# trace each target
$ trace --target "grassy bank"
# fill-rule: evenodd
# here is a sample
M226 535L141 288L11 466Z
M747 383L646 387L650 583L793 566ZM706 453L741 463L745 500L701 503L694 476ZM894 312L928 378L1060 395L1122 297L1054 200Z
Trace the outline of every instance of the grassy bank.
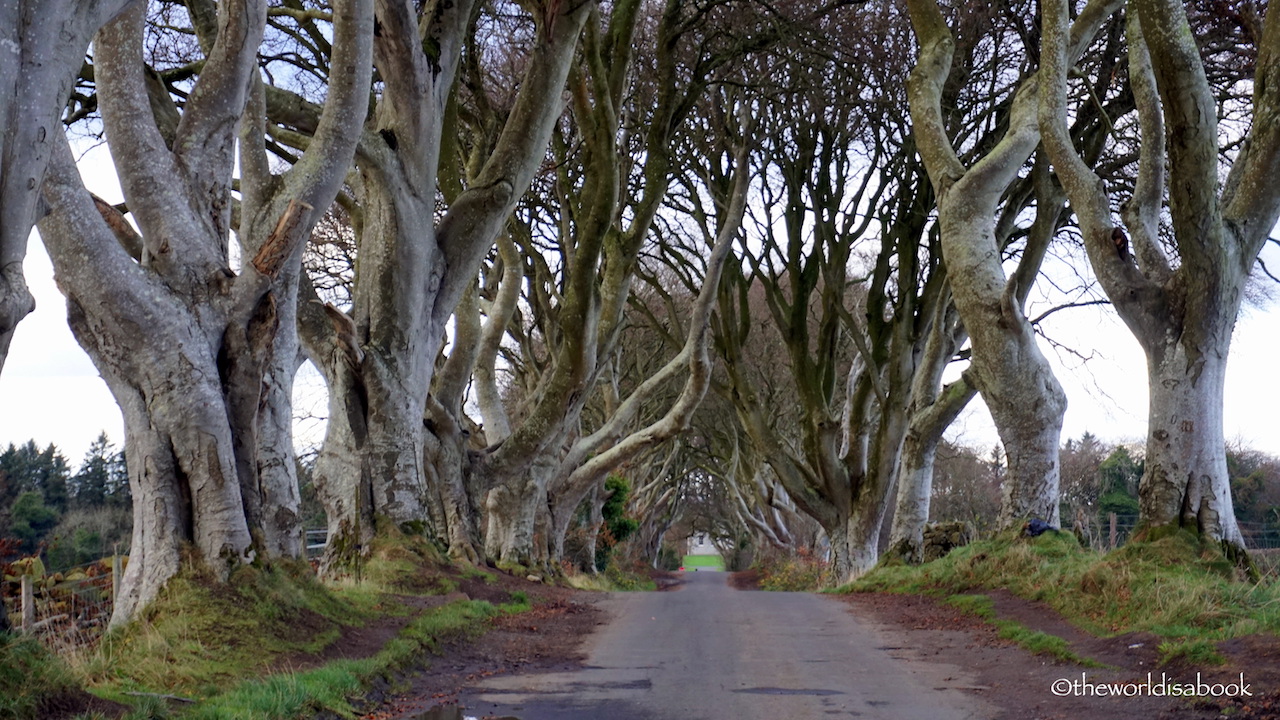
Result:
M1212 658L1212 642L1258 633L1280 633L1280 586L1273 581L1249 582L1215 544L1203 543L1191 533L1178 531L1150 540L1132 542L1106 555L1082 549L1070 533L1049 533L1033 539L1007 535L974 543L931 563L918 566L885 564L840 591L920 593L946 597L1002 587L1025 599L1046 603L1069 621L1099 637L1135 631L1149 632L1166 639L1161 648L1166 659L1181 656L1203 661Z
M426 542L404 537L377 541L359 583L321 584L305 564L240 569L224 584L191 567L168 583L162 594L136 622L105 637L96 649L68 659L56 658L34 641L11 636L0 637L0 718L43 718L84 698L82 688L101 698L132 707L125 720L192 718L199 720L287 720L328 711L340 717L355 717L349 701L376 680L408 667L450 640L482 632L496 615L529 610L529 599L518 591L509 592L509 601L498 606L484 601L461 600L423 610L424 603L413 598L454 592L463 578L488 583L488 573L453 569ZM365 658L323 662L323 650L376 621L389 639L378 649L376 642ZM104 717L90 712L83 720Z
M425 654L438 650L442 642L482 631L486 620L502 612L518 612L529 609L527 599L496 607L485 601L459 601L431 611L413 621L373 657L356 660L339 660L306 672L277 674L266 678L242 681L227 691L210 696L194 710L181 716L195 720L289 720L310 713L326 710L344 716L355 714L348 700L375 679L406 667Z
M16 718L37 717L46 698L76 686L79 680L71 669L34 639L23 637L15 633L0 633L0 718Z

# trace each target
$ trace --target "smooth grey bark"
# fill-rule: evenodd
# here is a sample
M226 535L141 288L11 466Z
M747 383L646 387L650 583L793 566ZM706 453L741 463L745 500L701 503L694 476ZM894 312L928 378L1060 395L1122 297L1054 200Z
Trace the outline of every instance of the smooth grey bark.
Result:
M890 535L890 550L913 564L923 560L923 532L929 518L934 463L938 444L945 431L976 393L976 389L963 378L940 389L942 375L964 338L963 328L958 325L954 307L948 302L937 305L932 328L913 380L914 387L909 411L910 424L904 442L898 478L897 498Z
M921 154L938 198L938 216L943 252L957 309L970 335L973 349L970 376L991 412L1007 456L1008 472L1003 489L1000 525L1008 528L1034 516L1058 525L1059 439L1067 399L1042 353L1021 307L1030 278L1007 277L1001 266L1001 254L996 235L996 212L1003 196L1040 141L1036 95L1037 76L1025 80L1012 101L1007 133L992 149L968 168L959 160L947 133L940 101L951 70L954 39L935 0L908 0L908 10L920 47L918 64L912 69L908 85L912 121ZM1094 0L1081 13L1071 30L1071 58L1079 57L1105 19L1122 5L1118 0Z
M1139 173L1132 197L1121 208L1128 236L1113 221L1108 194L1097 175L1079 155L1056 121L1067 107L1066 4L1046 3L1044 60L1046 80L1040 91L1044 140L1078 219L1093 269L1111 301L1144 350L1148 364L1149 404L1147 450L1140 488L1140 523L1147 528L1186 527L1241 554L1244 544L1233 511L1222 424L1222 395L1229 346L1246 279L1280 214L1280 191L1273 180L1280 169L1280 131L1273 120L1280 107L1280 90L1275 81L1280 66L1280 14L1268 12L1260 44L1253 99L1253 124L1221 190L1216 105L1182 4L1147 0L1132 3L1128 14L1129 72L1141 129ZM1165 188L1178 262L1176 268L1157 240Z
M312 348L348 348L319 359L329 362L331 416L345 416L327 437L314 476L326 503L332 541L326 553L325 567L340 572L378 520L409 529L426 522L428 516L423 418L435 363L447 323L510 212L536 172L560 109L562 89L583 23L594 3L561 3L538 17L534 44L519 93L502 132L481 170L436 224L436 189L445 114L475 2L430 6L431 16L419 18L411 1L384 0L377 5L380 31L375 40L375 62L385 83L370 130L363 136L357 156L361 225L357 228L361 254L350 321L334 316L331 326L344 328L307 341ZM324 322L309 326L324 331Z
M299 265L292 265L282 272L277 295L277 329L262 369L261 395L256 421L255 466L248 477L256 477L261 504L260 524L265 551L270 557L299 558L305 553L305 529L302 525L301 500L293 438L294 415L292 398L295 378L302 359L301 346L297 333L297 305Z
M517 309L523 277L520 251L505 232L497 238L498 259L485 275L485 281L469 288L456 308L452 350L435 377L426 412L425 457L434 536L447 547L451 558L475 564L481 562L482 537L479 527L485 504L484 493L476 480L473 466L476 455L490 444L501 443L510 433L510 425L496 381L496 359L503 339ZM474 389L485 424L477 428L463 410L463 403L469 387ZM492 295L481 322L481 294Z
M599 571L595 561L597 555L600 532L604 524L603 509L608 497L601 482L592 489L586 499L589 504L589 508L587 528L587 536L584 553L591 563L591 570L593 574ZM563 540L560 540L560 550L556 557L563 557Z
M334 3L334 65L342 75L333 82L311 148L289 172L278 178L267 172L261 134L241 137L241 209L238 235L245 262L237 275L228 265L235 132L240 121L255 125L250 100L266 13L266 3L249 0L219 5L215 39L206 34L207 58L173 134L162 132L148 101L142 59L146 5L136 6L102 29L95 40L100 107L125 198L141 233L142 252L136 260L113 231L125 226L114 210L97 205L85 190L62 134L43 193L53 212L39 224L68 305L70 326L109 385L124 414L134 521L132 551L112 619L114 626L126 622L148 604L188 558L202 563L217 577L225 578L236 565L280 552L292 554L298 541L290 522L274 522L292 511L288 490L261 486L259 440L272 434L260 432L263 373L279 325L278 280L298 255L320 213L333 200L351 159L369 93L372 3L356 0Z
M60 118L94 32L128 5L131 0L7 0L0 4L0 221L0 372L3 368L17 323L35 308L34 299L27 288L22 267L31 230L36 220L41 187L57 133L61 133Z
M491 317L487 325L481 324L478 285L472 285L460 301L454 315L453 350L435 377L435 383L427 402L424 465L428 476L429 506L435 538L448 547L448 554L452 559L476 564L480 563L479 542L480 499L468 484L471 462L470 452L482 449L483 445L470 442L476 434L466 425L471 422L462 409L472 369L478 366L480 355L488 350L481 339L487 338L486 331L494 325L505 326L510 314ZM510 279L518 283L520 277L513 273L503 273ZM510 293L510 288L503 287L498 294Z
M551 455L541 454L526 469L522 482L514 483L509 481L498 484L487 493L485 509L487 518L484 547L487 558L501 569L517 570L537 568L541 563L539 553L546 545L535 540L535 526L539 510L546 507L546 489L558 468L558 459Z
M371 485L364 476L358 452L332 452L336 448L359 448L364 442L364 417L367 407L357 373L363 355L350 318L339 310L320 301L307 278L301 281L298 323L300 341L306 355L324 376L328 390L328 415L324 440L313 471L315 492L326 512L327 547L321 561L321 575L332 575L350 571L346 565L361 558L364 544L374 533L373 500L369 493ZM334 566L333 560L342 560L341 567Z

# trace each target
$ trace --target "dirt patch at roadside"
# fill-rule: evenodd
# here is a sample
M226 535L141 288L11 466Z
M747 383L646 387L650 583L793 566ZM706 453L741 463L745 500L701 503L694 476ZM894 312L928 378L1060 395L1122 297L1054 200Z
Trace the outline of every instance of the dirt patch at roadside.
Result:
M388 694L384 688L376 688L366 698L368 706L362 720L388 720L418 716L436 706L456 704L461 691L482 679L500 674L563 671L579 668L585 659L582 643L605 619L604 612L594 604L603 594L527 582L514 578L504 578L500 585L525 592L533 603L531 611L496 618L489 630L479 637L450 642L434 657L427 659L428 666L403 679L399 684L404 690Z
M1225 716L1255 720L1280 718L1280 647L1275 638L1247 638L1223 643L1222 650L1228 661L1227 666L1208 668L1157 665L1159 639L1152 635L1135 633L1100 639L1071 625L1045 605L1024 600L1001 590L989 593L998 616L1065 639L1076 654L1106 664L1109 668L1087 668L1031 653L1002 638L991 625L933 598L915 595L855 594L841 597L859 618L874 622L892 641L886 648L900 657L951 664L965 669L977 679L968 691L1003 709L1000 718L1131 720L1137 718L1167 720L1215 719ZM1236 682L1242 672L1254 695L1250 698L1209 698L1190 700L1166 697L1105 697L1084 688L1082 684L1143 683L1149 678L1159 684L1163 673L1169 683L1196 682L1198 673L1205 684ZM1075 696L1074 682L1085 695ZM1054 692L1055 687L1066 693L1063 697Z
M339 638L317 653L295 653L279 659L265 670L265 674L274 674L284 672L299 672L315 668L336 660L369 658L376 654L407 625L427 610L443 606L453 602L475 599L462 592L453 592L446 595L432 596L398 595L392 598L409 609L409 614L379 616L365 625L341 627Z
M761 590L760 584L761 578L761 574L759 570L753 568L743 571L730 573L729 580L730 585L738 590L745 591L757 591Z
M122 717L130 708L124 705L97 697L77 688L61 692L44 699L39 708L36 717L46 720L63 720L93 714L110 718Z

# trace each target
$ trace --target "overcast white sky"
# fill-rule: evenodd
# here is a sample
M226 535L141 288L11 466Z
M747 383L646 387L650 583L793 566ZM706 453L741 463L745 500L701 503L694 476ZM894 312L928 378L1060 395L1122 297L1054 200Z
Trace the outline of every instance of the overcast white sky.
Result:
M33 439L41 446L56 444L75 468L93 440L104 430L115 444L123 444L123 421L109 390L70 333L65 320L65 304L54 283L51 264L37 237L33 237L25 266L26 277L37 302L37 309L18 326L6 365L0 375L0 447ZM1087 430L1107 441L1140 441L1145 438L1147 397L1144 358L1136 342L1109 307L1089 307L1059 312L1045 322L1045 330L1060 343L1089 358L1088 362L1042 343L1042 348L1053 364L1069 398L1063 438L1078 437ZM1279 308L1246 308L1236 327L1227 382L1225 412L1227 439L1280 456L1280 386L1273 367L1280 361ZM979 399L975 401L948 434L948 438L986 449L998 442L991 421ZM105 147L90 150L80 164L90 188L113 203L121 199ZM312 389L309 413L323 413L323 403ZM318 377L302 382L297 395L307 395L306 386L317 387ZM1280 267L1280 254L1269 248L1270 267ZM314 443L318 428L313 420L306 433ZM1030 316L1043 310L1031 307Z

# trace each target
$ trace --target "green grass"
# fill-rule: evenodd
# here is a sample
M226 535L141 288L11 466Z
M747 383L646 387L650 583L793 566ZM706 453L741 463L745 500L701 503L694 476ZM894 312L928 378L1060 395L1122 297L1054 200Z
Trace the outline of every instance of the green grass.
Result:
M482 633L495 615L527 612L533 605L525 592L512 592L512 601L497 607L484 601L460 601L427 611L414 618L372 658L339 661L297 673L281 672L293 656L315 655L339 637L345 627L360 627L377 617L410 615L413 611L400 599L404 594L429 595L449 592L459 587L434 549L419 537L395 536L376 540L358 581L348 578L333 586L320 583L305 564L276 563L271 569L248 567L238 569L226 583L219 582L190 567L168 582L158 598L130 625L105 637L97 650L70 667L32 641L0 639L0 718L34 718L44 697L65 688L84 687L101 697L132 706L124 720L168 720L175 718L202 720L288 720L327 711L341 717L356 717L349 701L377 678L422 661L449 640ZM171 705L161 698L129 693L170 694L195 700L195 705ZM498 578L482 570L462 570L462 576L493 584ZM100 720L91 714L81 720Z
M1174 641L1161 642L1158 647L1162 663L1177 662L1183 662L1195 665L1220 665L1226 662L1224 657L1219 654L1215 645L1207 640L1190 640Z
M170 709L127 694L133 692L171 694L198 700L194 708L173 708L182 718L292 718L323 709L345 716L353 716L347 700L373 678L406 665L439 648L443 640L482 631L492 616L529 610L528 596L516 592L513 602L498 608L486 602L457 602L429 611L414 619L373 658L340 661L299 673L277 672L294 655L314 655L337 639L345 626L360 627L376 617L409 615L412 610L399 599L403 594L430 595L455 591L458 582L442 573L439 554L420 538L398 536L376 540L369 558L363 563L360 582L348 578L334 586L321 584L305 565L281 565L269 570L247 567L236 571L228 583L219 583L191 569L171 580L155 603L133 624L105 638L99 650L76 671L96 695L135 706L128 720L157 720L169 717Z
M1134 542L1104 555L1081 548L1070 533L1047 534L1031 540L1008 534L959 548L940 560L920 566L885 564L840 591L878 591L935 594L943 597L985 589L1004 588L1027 600L1044 602L1074 624L1102 637L1133 631L1148 631L1167 640L1166 661L1200 642L1209 643L1255 633L1280 633L1280 586L1273 582L1249 582L1215 544L1203 543L1189 531L1164 532L1154 539ZM1191 651L1201 658L1207 655L1201 651Z
M247 567L236 572L227 584L216 583L190 570L171 580L158 598L136 623L105 638L98 652L78 669L99 694L122 701L126 692L162 690L167 693L197 697L213 694L235 679L261 671L283 655L316 653L339 637L342 625L361 625L376 614L403 614L407 610L400 604L362 589L329 589L318 582L306 567L265 570Z
M685 555L683 559L683 567L687 569L698 568L709 568L719 570L724 570L724 561L720 555Z
M284 673L261 679L243 681L227 691L207 698L198 707L182 716L194 720L290 720L303 714L327 710L343 716L352 716L354 711L348 700L377 677L407 666L427 653L438 651L446 640L477 634L483 630L486 621L501 612L523 612L530 607L527 597L498 609L485 601L459 601L434 610L414 620L372 658L336 661L316 669L298 673Z
M0 718L15 718L34 717L42 701L48 696L77 684L75 675L65 664L36 640L13 633L0 633Z
M1069 644L1062 638L1051 634L1033 630L1017 622L1000 619L996 614L992 600L987 595L973 594L959 594L950 596L947 600L949 604L961 610L982 618L994 626L999 637L1009 640L1036 654L1047 655L1065 661L1089 667L1105 667L1102 663L1078 655L1071 650Z
M497 576L491 572L469 565L462 565L460 568L460 574L465 578L479 580L487 585L492 585L498 582Z

